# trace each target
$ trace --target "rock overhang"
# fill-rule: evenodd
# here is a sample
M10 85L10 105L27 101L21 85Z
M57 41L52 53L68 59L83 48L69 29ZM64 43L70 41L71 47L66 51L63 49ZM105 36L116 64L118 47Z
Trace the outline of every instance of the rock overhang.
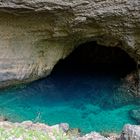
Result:
M100 45L111 47L119 47L126 51L139 65L140 57L140 50L139 46L140 42L140 17L140 4L138 0L133 1L129 0L122 1L120 0L115 1L97 0L94 1L90 0L83 1L83 0L76 1L76 0L69 1L67 0L64 1L60 0L29 0L31 1L23 0L0 0L0 18L1 22L0 27L1 34L0 32L1 41L0 39L1 57L1 70L0 74L2 78L1 82L5 81L11 84L11 81L20 81L22 82L31 81L47 76L51 71L56 63L61 59L63 59L67 56L80 44L90 41L96 41Z

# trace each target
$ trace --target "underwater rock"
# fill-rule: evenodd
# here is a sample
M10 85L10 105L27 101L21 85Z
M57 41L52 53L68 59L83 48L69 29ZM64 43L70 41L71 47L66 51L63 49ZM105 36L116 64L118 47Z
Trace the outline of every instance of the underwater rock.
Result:
M81 44L88 41L96 41L98 44L110 47L119 47L126 51L131 57L135 59L138 64L140 59L140 46L139 48L140 40L140 5L139 0L131 1L133 0L116 1L96 0L88 0L84 1L80 0L64 0L29 0L1 0L0 3L0 61L0 87L4 87L10 85L21 83L24 83L36 80L40 78L45 77L50 74L55 64L61 59L63 59L71 53L77 45Z
M140 109L135 109L130 111L130 116L134 119L139 123L140 123Z

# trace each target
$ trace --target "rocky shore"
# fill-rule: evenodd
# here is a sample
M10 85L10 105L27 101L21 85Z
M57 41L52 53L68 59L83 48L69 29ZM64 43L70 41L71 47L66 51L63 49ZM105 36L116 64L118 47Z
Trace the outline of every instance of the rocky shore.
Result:
M30 121L25 121L21 123L14 123L6 121L1 121L0 124L0 136L1 140L140 140L140 126L132 125L129 124L125 125L123 129L121 134L118 134L120 135L114 133L110 134L102 135L96 132L92 132L88 134L84 135L80 133L79 129L71 129L67 123L63 123L54 125L52 126L48 126L47 124L39 123L34 123Z

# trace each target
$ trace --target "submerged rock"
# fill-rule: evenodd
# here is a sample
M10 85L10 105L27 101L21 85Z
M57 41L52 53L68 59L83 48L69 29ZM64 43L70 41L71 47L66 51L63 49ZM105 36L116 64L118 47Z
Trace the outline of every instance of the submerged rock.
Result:
M134 119L139 123L140 123L140 109L135 109L130 111L130 116Z

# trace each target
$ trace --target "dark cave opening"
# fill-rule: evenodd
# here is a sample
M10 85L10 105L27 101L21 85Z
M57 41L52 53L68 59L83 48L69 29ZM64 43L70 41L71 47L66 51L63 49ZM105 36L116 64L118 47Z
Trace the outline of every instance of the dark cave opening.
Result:
M54 68L52 75L57 71L66 72L66 71L72 73L70 72L79 73L84 73L89 72L87 73L92 73L96 74L101 73L105 74L105 73L114 75L118 76L122 78L133 71L136 70L136 63L133 58L132 58L122 49L118 47L108 47L99 45L95 42L88 42L78 46L66 59L62 60L59 61Z

